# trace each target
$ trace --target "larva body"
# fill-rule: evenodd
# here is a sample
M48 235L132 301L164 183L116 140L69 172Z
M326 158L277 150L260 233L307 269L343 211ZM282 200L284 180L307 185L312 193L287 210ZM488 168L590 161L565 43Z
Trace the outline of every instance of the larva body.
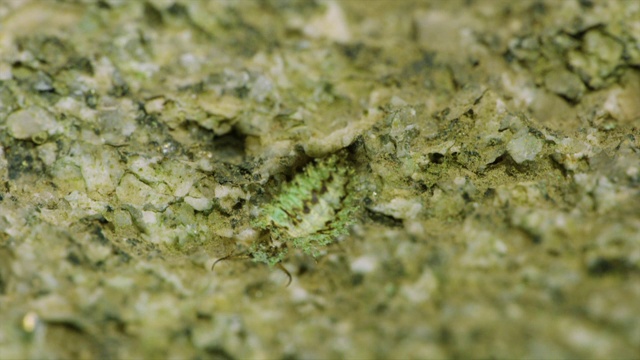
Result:
M251 246L250 255L253 260L273 265L282 261L286 255L289 247L302 249L306 253L316 257L322 251L323 247L331 243L339 236L347 233L357 206L354 200L354 190L353 169L347 165L343 158L345 153L341 152L322 159L317 159L308 165L288 183L284 184L272 201L261 209L260 215L254 224L258 228L270 231L269 235Z

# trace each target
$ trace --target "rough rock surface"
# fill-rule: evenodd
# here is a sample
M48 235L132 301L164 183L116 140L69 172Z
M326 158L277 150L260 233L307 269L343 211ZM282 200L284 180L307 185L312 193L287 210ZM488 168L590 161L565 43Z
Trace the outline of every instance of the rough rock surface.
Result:
M640 9L637 1L321 1L273 0L261 1L121 0L81 1L10 0L0 2L0 359L139 358L399 358L634 358L640 351ZM290 287L283 271L234 256L210 269L216 259L246 251L271 233L252 224L281 188L314 159L338 153L350 169L350 194L324 195L322 183L313 188L311 199L297 199L294 189L289 194L298 210L318 200L333 204L330 213L353 214L354 219L329 225L338 236L314 258L291 248L282 264L294 277Z

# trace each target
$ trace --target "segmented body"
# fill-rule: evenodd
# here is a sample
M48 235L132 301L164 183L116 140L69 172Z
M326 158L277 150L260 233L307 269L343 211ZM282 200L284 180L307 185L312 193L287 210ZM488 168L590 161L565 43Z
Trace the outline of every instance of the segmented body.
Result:
M255 243L249 251L253 260L273 265L277 264L284 259L289 247L298 248L313 256L317 256L325 246L332 242L339 236L347 233L357 206L354 200L355 194L352 168L343 160L345 153L341 152L322 159L317 159L311 163L289 183L284 184L272 202L263 207L259 217L254 224L259 228L269 230L271 235Z

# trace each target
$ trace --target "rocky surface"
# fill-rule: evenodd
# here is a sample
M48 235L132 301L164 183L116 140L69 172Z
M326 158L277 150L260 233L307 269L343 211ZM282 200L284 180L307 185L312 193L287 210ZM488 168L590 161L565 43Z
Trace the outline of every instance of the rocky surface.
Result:
M633 358L640 350L640 3L633 1L398 1L93 1L8 0L0 3L0 358L224 358ZM266 207L272 212L282 187L302 214L291 214L290 233L323 232L320 222L338 212L352 217L328 224L334 241L313 257L291 248L282 264L293 276L292 284L278 268L233 255L210 270L216 259L245 252L261 241L276 241L268 225L254 226ZM350 174L352 186L326 191L320 183L298 195L287 183L301 183L306 164L337 153L335 176ZM316 219L306 216L305 204L333 204L315 209Z

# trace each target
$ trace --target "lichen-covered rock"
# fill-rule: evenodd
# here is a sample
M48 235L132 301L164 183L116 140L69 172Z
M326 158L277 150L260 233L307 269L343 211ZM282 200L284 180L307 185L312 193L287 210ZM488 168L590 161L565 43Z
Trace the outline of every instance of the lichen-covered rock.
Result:
M618 40L606 34L599 30L594 29L587 32L584 36L581 48L581 51L569 51L567 60L570 65L582 78L585 83L592 88L600 88L611 83L610 78L623 63L623 57L624 45Z
M115 191L121 203L133 205L140 209L149 208L158 211L164 210L174 198L169 193L167 188L161 184L157 184L153 186L148 185L141 181L135 176L131 174L125 174L120 181Z
M639 183L640 10L635 1L280 1L105 0L101 1L0 1L0 317L0 358L226 358L636 358L640 352ZM251 259L290 271L292 282L284 289L282 273L248 261L225 261L210 271L218 259Z
M398 219L413 219L417 217L423 208L423 205L419 202L414 200L410 200L399 197L391 199L388 203L379 203L371 207L372 210L392 217Z
M61 127L53 116L46 110L36 106L32 106L27 108L19 110L10 114L6 119L6 123L10 134L14 137L22 140L29 139L35 142L40 143L45 142L47 137L62 131Z
M507 145L507 150L516 163L520 164L526 161L533 161L543 148L543 141L539 139L534 135L527 132L511 140Z
M214 192L214 196L218 201L218 203L223 210L229 212L231 211L233 207L241 201L249 199L249 195L241 189L237 187L233 187L221 185L217 185Z
M544 78L544 83L546 88L551 91L570 100L575 101L580 99L586 91L586 88L579 76L566 70L554 70L546 74Z
M207 198L197 197L186 196L184 199L185 203L189 204L192 207L197 211L205 211L211 209L211 208L213 204L211 200Z

